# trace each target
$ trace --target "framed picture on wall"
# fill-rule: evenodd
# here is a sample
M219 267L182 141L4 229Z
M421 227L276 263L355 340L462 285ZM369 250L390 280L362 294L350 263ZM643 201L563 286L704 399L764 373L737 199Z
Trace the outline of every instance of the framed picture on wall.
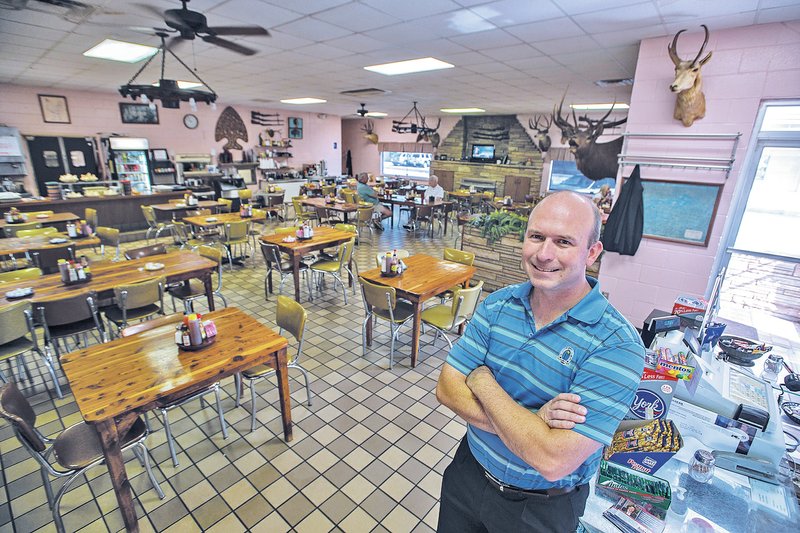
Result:
M593 196L598 195L602 186L607 184L613 192L616 186L616 178L605 178L601 180L594 181L589 179L578 170L575 161L559 160L551 160L547 192L553 192L561 190L567 190Z
M713 223L718 207L723 184L716 184L674 181L642 180L643 191L644 220L643 237L700 246L708 246Z
M43 120L46 123L57 123L70 124L71 122L66 97L54 95L39 94L38 98Z
M303 139L303 119L295 117L288 117L289 139Z
M158 108L156 105L137 103L127 103L119 102L122 123L141 124L159 124Z

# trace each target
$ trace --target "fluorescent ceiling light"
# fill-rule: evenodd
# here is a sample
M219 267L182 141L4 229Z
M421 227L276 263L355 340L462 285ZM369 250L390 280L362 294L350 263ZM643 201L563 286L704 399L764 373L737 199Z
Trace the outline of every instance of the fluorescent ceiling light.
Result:
M327 100L321 99L308 97L299 98L285 99L280 100L281 103L299 105L321 103L325 103Z
M622 110L629 109L629 105L625 103L618 102L616 103L582 104L571 104L570 107L575 110L599 111L604 110L608 110L612 108L612 105L615 110Z
M389 63L367 66L363 69L387 75L395 75L436 70L449 68L453 68L454 65L441 61L432 57L423 58Z
M387 113L381 112L369 112L364 116L372 117L376 117L381 118L379 117L384 117L388 116Z
M131 63L135 63L151 56L158 52L158 48L149 46L108 39L105 40L83 53L84 56Z
M485 111L484 109L473 107L466 108L444 108L440 109L441 112L457 114L480 113L484 113Z
M204 86L201 83L192 81L186 81L178 80L177 82L179 89L191 89L200 87ZM160 86L159 80L152 83L153 86Z

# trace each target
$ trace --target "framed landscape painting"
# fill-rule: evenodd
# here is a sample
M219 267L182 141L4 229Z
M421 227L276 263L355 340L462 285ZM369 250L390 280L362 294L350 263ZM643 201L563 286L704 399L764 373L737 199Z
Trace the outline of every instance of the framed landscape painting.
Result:
M38 97L43 120L46 123L57 123L70 124L71 122L66 97L62 96L54 95L39 94Z

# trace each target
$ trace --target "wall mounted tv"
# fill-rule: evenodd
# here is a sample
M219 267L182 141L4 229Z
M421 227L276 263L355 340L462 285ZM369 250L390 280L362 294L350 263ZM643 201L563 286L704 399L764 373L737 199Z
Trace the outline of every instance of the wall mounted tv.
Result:
M470 161L475 162L495 162L495 146L492 144L473 144Z

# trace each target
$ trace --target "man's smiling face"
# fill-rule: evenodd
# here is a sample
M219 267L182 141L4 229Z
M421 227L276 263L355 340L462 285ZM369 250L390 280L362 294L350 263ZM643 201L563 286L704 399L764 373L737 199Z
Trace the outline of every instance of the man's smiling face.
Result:
M522 259L523 267L536 290L551 291L569 291L585 285L585 271L596 259L602 250L602 245L598 242L589 246L589 237L592 231L594 216L592 209L596 209L590 202L576 195L561 193L545 199L535 208L530 217L522 250Z

